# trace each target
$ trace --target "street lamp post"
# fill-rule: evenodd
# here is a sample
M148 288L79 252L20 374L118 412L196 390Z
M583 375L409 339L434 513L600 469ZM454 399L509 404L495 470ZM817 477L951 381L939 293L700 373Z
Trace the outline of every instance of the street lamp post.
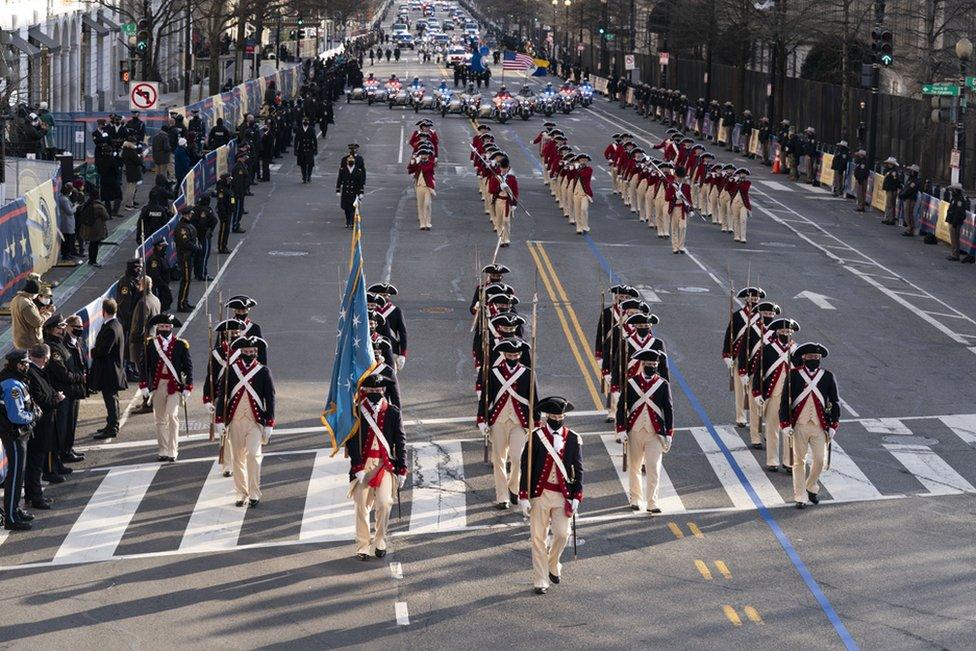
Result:
M563 53L564 59L568 60L566 52L569 50L570 44L570 23L569 12L571 4L571 0L564 0L565 17L564 26L564 35L565 49Z
M550 0L553 8L552 27L552 50L551 57L554 61L558 61L556 55L557 33L556 29L557 11L559 0Z
M959 153L958 167L955 169L957 177L954 182L965 183L965 114L967 106L967 92L966 88L967 64L973 55L974 46L970 39L963 37L955 44L955 52L960 64L960 83L962 90L956 100L957 104L955 132L955 148Z

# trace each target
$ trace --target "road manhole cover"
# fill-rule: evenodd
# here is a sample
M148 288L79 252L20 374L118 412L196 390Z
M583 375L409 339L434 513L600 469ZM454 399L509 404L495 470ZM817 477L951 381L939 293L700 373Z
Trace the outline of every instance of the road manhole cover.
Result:
M268 254L272 256L283 257L299 257L308 255L308 251L269 251Z
M909 435L887 435L882 438L884 443L906 445L917 445L932 446L938 443L938 440L926 437Z

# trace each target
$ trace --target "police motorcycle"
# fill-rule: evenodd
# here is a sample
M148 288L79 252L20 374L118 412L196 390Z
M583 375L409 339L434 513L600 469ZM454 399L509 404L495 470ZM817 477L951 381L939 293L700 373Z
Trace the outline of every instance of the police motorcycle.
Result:
M387 102L390 109L392 109L396 106L401 106L410 107L412 103L412 98L409 90L397 79L395 75L392 75L390 80L386 83L387 98Z
M535 94L528 85L523 85L518 94L515 98L517 102L516 114L524 120L528 120L536 110L536 103L537 99Z
M439 108L442 118L449 114L458 114L462 115L466 114L466 103L464 95L457 91L453 91L445 98L441 97Z
M541 112L547 117L552 116L557 110L558 97L556 91L549 82L538 97L536 104L536 112Z
M574 85L567 82L559 89L557 104L558 108L565 114L569 114L577 104L577 90Z
M517 107L516 101L507 90L506 86L502 85L499 91L492 100L493 106L492 117L502 124L506 122L514 113Z
M580 105L584 107L588 107L592 105L594 91L593 87L588 78L584 77L582 82L578 89Z

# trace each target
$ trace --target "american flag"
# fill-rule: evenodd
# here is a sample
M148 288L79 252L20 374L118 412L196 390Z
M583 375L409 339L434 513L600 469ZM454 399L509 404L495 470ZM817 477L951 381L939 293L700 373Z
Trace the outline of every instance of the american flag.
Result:
M502 66L503 70L529 70L535 67L533 58L525 54L512 51L504 51Z

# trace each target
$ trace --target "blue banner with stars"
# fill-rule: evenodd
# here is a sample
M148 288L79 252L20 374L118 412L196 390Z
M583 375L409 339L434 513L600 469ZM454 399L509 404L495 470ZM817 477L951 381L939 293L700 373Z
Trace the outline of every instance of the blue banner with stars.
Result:
M361 383L376 367L370 334L361 242L360 218L357 211L351 245L350 268L338 316L337 341L327 404L321 419L331 439L334 454L358 431L358 396Z
M28 225L28 213L25 198L18 198L0 208L0 269L0 304L8 304L33 270Z

